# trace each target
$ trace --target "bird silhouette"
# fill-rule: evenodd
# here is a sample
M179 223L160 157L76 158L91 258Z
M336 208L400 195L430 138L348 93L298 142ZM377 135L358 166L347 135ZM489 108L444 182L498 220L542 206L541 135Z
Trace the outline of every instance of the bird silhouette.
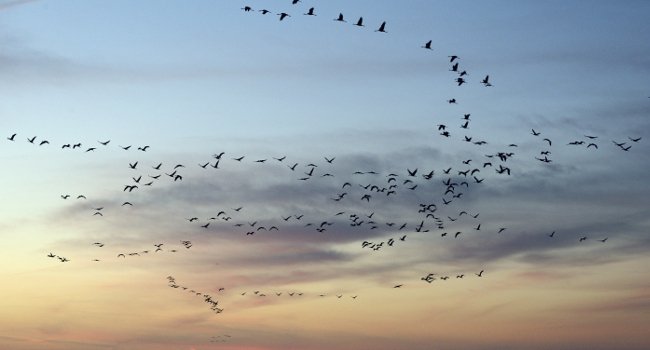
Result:
M306 14L305 12L304 15L315 16L317 15L314 12L314 7L311 7Z
M488 87L493 85L489 82L489 75L485 75L487 76L480 82L485 86Z

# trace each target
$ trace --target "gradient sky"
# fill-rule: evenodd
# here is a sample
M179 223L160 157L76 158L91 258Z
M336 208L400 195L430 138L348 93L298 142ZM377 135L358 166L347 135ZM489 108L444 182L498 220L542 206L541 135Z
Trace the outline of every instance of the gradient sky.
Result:
M650 349L649 217L650 125L650 3L646 1L378 1L308 0L194 1L0 0L0 152L3 184L0 188L0 348L21 350L252 349ZM457 87L450 56L459 56L459 70L467 70L467 83ZM510 168L511 176L496 173L500 165ZM435 211L419 212L421 205L435 204ZM463 114L471 114L467 130L462 128ZM445 124L451 136L441 136L438 125ZM513 152L504 163L494 155ZM386 20L386 34L374 31ZM206 296L223 312L213 312ZM126 185L139 185L132 192L122 191ZM365 27L352 26L361 15ZM302 15L312 6L317 16ZM347 23L333 21L342 12ZM487 74L492 87L480 84ZM444 182L456 183L451 194ZM430 39L433 51L421 48ZM82 143L76 150L61 146ZM281 11L291 15L279 22Z

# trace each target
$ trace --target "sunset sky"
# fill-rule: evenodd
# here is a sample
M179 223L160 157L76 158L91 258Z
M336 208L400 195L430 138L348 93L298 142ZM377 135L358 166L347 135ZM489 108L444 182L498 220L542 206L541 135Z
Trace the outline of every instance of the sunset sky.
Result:
M548 349L650 349L650 254L650 44L650 1L435 1L307 0L195 1L0 0L0 273L0 349L110 350L229 350Z

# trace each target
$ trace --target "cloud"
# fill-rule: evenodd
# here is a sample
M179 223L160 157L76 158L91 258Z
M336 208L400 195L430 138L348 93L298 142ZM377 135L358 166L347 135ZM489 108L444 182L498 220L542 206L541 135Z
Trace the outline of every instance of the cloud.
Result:
M0 2L0 11L6 10L15 7L35 2L40 0L8 0Z

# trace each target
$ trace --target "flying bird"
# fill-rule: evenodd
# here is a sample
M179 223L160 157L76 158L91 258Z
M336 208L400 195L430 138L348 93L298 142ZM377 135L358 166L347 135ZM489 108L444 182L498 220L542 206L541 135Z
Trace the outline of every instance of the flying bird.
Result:
M480 82L485 86L488 87L493 85L489 82L489 75L485 75L487 76Z
M306 14L305 12L304 15L316 16L316 14L314 12L314 7L311 7Z

